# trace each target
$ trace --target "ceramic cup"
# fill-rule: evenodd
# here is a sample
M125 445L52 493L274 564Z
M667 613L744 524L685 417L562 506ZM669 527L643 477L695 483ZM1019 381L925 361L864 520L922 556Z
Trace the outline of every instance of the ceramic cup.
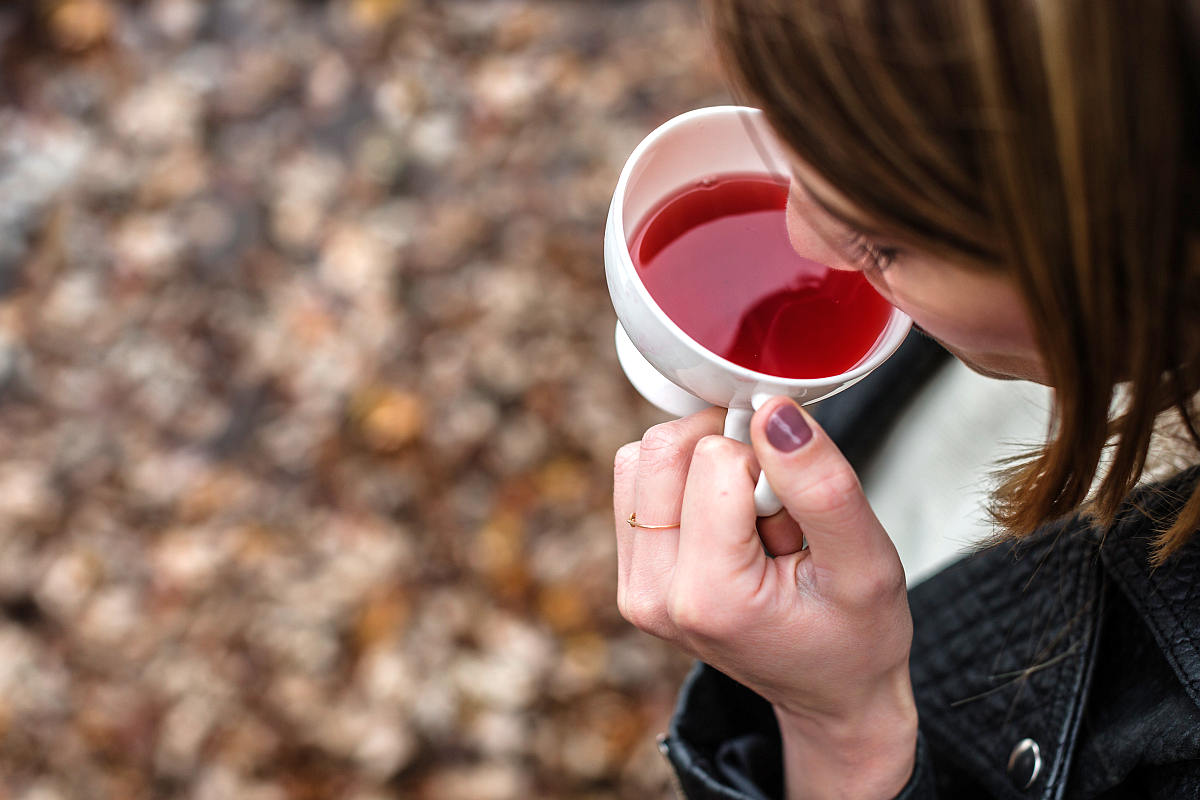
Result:
M640 280L629 252L629 241L646 215L673 193L706 177L732 173L759 173L788 178L787 157L758 109L734 106L721 106L693 110L668 121L649 134L631 154L621 173L611 203L606 226L604 248L607 283L616 314L616 345L619 362L631 383L645 399L671 415L683 416L713 405L728 408L723 434L743 442L749 442L749 422L753 412L772 396L785 395L805 405L824 399L854 384L887 359L901 344L912 325L908 316L895 309L872 351L859 365L841 374L815 379L789 379L752 371L713 353L690 337L664 313ZM782 507L762 475L755 492L757 514L768 517Z

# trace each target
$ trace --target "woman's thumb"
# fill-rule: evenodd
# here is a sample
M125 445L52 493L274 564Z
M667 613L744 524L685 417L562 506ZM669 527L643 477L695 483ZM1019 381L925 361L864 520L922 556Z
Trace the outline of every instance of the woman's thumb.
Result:
M835 570L844 565L851 568L895 551L868 503L855 473L840 451L808 413L788 398L776 397L764 404L751 420L751 441L760 465L787 512L802 529L816 565Z

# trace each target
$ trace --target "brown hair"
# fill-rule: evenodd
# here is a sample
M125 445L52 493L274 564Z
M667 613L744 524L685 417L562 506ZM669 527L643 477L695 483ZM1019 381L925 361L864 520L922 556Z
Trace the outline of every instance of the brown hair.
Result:
M1200 423L1194 403L1200 384L1200 225L1197 29L1196 4L1150 0L1016 2L1007 0L709 0L712 23L731 77L763 112L786 145L854 205L865 224L970 267L1010 272L1027 302L1056 395L1049 444L1011 469L996 495L995 516L1016 536L1082 507L1107 523L1142 476L1155 427L1173 408L1192 446L1200 449ZM1155 557L1161 562L1200 526L1200 490L1194 490L1175 519L1163 520ZM1126 389L1120 411L1112 411L1120 384ZM1098 472L1104 476L1088 499Z

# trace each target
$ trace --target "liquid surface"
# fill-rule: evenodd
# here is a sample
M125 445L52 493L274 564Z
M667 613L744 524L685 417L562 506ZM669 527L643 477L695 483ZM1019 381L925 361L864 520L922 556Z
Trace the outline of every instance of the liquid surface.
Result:
M630 248L635 266L643 282L663 311L692 338L714 353L751 370L785 378L821 378L843 373L856 366L869 354L890 317L892 308L858 272L835 270L797 255L789 245L785 215L788 184L765 175L736 174L710 178L679 191L650 213L635 232Z

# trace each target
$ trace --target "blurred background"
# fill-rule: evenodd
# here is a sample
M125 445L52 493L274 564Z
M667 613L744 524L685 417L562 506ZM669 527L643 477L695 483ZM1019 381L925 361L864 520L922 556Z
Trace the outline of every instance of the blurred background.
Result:
M325 800L469 800L670 798L672 777L654 742L666 725L688 660L621 620L615 606L615 554L610 507L612 454L663 418L632 391L617 365L601 253L604 216L622 163L645 134L678 112L730 100L694 0L26 0L0 4L0 800ZM990 531L980 509L987 469L1005 441L1035 439L1045 430L1045 391L984 381L958 366L941 370L861 474L913 581Z
M694 2L490 2L486 0L29 0L0 4L0 799L287 798L652 798L670 795L668 771L656 748L687 661L618 618L610 496L612 453L661 418L628 388L612 353L613 316L602 275L602 224L621 163L644 134L675 113L728 99Z

